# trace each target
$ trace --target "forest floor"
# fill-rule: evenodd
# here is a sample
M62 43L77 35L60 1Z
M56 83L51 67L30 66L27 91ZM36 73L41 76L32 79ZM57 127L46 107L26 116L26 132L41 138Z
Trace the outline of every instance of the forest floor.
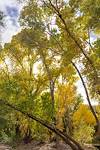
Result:
M62 142L58 144L58 145L53 142L51 143L42 143L36 142L32 142L28 144L24 144L22 143L17 145L16 148L12 148L7 145L3 144L0 144L0 150L71 150L71 148L67 145L66 145L63 143ZM86 146L85 148L84 146L84 150L97 150L93 147Z

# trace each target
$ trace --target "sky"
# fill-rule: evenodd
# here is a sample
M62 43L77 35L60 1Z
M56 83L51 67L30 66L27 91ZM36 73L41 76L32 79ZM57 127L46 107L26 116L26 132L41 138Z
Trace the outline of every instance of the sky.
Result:
M2 31L2 43L7 43L11 41L12 36L16 34L21 30L20 26L18 22L18 20L20 13L21 8L22 10L22 5L17 2L15 1L17 0L0 0L0 10L3 11L6 16L5 19L6 26L5 27ZM78 91L81 91L81 93L84 99L84 103L86 103L87 105L86 95L82 84L80 80L76 83L76 84L78 88ZM94 101L93 104L96 104Z
M5 27L6 28L2 29L2 42L5 43L10 42L11 39L13 35L14 35L18 32L20 31L20 27L18 22L18 18L20 13L20 11L22 7L18 2L15 1L17 0L0 0L0 10L4 12L5 18Z

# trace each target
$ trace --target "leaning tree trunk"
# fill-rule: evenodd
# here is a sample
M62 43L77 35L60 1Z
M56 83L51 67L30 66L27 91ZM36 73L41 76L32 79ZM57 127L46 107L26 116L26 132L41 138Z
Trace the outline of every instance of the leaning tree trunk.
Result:
M11 104L10 105L7 101L0 99L0 103L10 107L11 108L22 113L24 115L30 118L31 118L31 119L36 121L50 130L55 133L59 136L61 137L59 138L62 138L64 142L70 146L73 150L83 150L83 149L80 145L79 143L78 143L72 138L68 135L64 133L53 125L48 122L43 120L39 118L24 111L23 111L15 106Z

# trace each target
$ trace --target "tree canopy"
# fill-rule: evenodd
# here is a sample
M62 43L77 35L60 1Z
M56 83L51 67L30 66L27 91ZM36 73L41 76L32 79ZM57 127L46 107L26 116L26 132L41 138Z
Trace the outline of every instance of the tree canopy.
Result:
M98 37L99 31L100 5L98 0L85 0L81 1L75 0L71 0L67 1L63 0L28 0L21 12L19 20L22 31L12 37L11 43L6 43L0 51L0 99L6 104L1 106L0 105L1 115L8 122L4 123L9 125L9 136L24 138L33 138L48 139L53 136L50 131L44 128L41 124L58 134L65 140L67 139L67 143L74 149L73 145L77 142L69 137L73 137L81 143L87 142L91 142L94 132L93 128L96 124L98 129L96 135L100 135L100 121L99 104L96 108L92 106L92 100L98 101L98 105L100 102L100 81L99 77L100 69L100 53L99 49L100 45L100 41ZM86 95L88 106L84 106L81 89L78 94L76 83L80 79ZM89 129L87 141L82 140L82 136L78 136L81 132L84 137L84 128ZM5 124L3 129L0 134L7 133L5 130ZM76 150L82 148L76 143L77 147ZM36 116L32 119L36 121L31 122L32 116L30 115ZM80 121L83 126L80 128ZM40 120L36 118L35 117L41 118ZM74 144L69 141L72 140ZM13 110L8 107L9 105Z

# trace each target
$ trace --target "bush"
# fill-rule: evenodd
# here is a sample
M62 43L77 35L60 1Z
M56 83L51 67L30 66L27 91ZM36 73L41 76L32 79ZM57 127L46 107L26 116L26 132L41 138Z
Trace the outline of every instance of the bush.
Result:
M75 128L74 131L73 135L76 140L80 143L82 144L87 143L92 143L94 131L93 127L91 127L91 126L84 123L82 124L80 124L79 127Z

